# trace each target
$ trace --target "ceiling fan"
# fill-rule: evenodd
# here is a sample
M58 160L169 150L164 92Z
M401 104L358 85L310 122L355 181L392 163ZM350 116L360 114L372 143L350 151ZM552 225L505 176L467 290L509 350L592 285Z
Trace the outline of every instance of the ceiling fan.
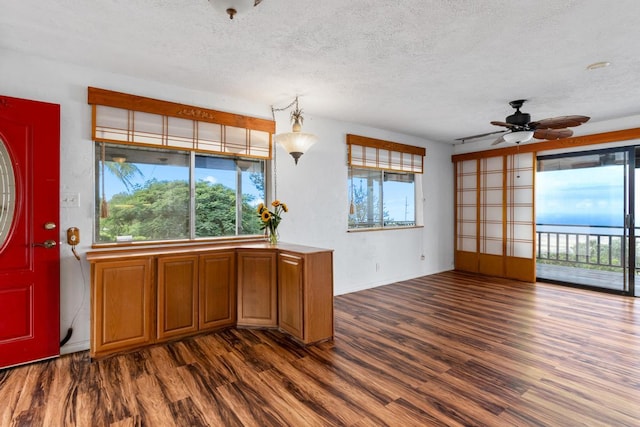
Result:
M503 142L509 142L518 144L522 142L527 142L533 138L545 140L551 140L567 138L573 135L573 131L568 127L576 127L588 121L590 117L578 115L562 116L535 121L530 121L530 114L521 112L520 109L526 100L522 99L508 102L516 110L514 114L506 117L505 121L491 121L491 125L506 127L507 129L455 139L464 143L466 140L478 138L494 134L503 133L492 145L496 145Z

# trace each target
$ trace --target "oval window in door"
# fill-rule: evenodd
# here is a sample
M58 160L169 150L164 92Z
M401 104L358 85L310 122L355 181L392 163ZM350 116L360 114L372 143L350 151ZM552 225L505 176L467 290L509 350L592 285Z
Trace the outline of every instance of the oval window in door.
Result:
M0 137L0 249L4 247L12 224L15 210L16 193L14 171L9 153L2 139Z

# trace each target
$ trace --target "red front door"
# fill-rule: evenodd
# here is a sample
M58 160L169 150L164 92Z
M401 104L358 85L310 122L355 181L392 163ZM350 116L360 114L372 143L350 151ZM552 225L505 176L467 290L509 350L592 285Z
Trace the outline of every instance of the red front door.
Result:
M0 368L52 357L59 355L60 326L59 303L59 167L60 109L59 105L0 96Z

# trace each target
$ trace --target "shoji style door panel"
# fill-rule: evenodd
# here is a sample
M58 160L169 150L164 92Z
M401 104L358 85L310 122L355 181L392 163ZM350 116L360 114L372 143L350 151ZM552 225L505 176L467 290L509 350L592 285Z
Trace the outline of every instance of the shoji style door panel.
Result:
M479 160L460 161L455 164L456 176L456 208L455 213L456 217L455 264L455 268L459 270L474 272L478 272L478 182Z
M479 262L478 271L483 274L498 276L502 276L504 269L504 231L503 227L504 217L504 161L502 156L480 159L479 216Z
M535 234L534 211L534 153L526 153L466 160L456 162L456 237L455 269L528 281L535 281L535 261L534 238Z
M535 281L535 227L534 204L535 194L534 190L535 178L535 152L507 156L506 212L506 254L505 275L508 277L531 282Z

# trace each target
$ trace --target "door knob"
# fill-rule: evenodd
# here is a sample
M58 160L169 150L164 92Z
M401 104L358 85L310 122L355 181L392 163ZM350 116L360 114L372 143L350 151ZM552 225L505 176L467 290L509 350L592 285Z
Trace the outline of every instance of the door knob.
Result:
M55 240L47 240L41 243L33 243L32 246L35 247L43 247L49 249L55 247L57 244Z

